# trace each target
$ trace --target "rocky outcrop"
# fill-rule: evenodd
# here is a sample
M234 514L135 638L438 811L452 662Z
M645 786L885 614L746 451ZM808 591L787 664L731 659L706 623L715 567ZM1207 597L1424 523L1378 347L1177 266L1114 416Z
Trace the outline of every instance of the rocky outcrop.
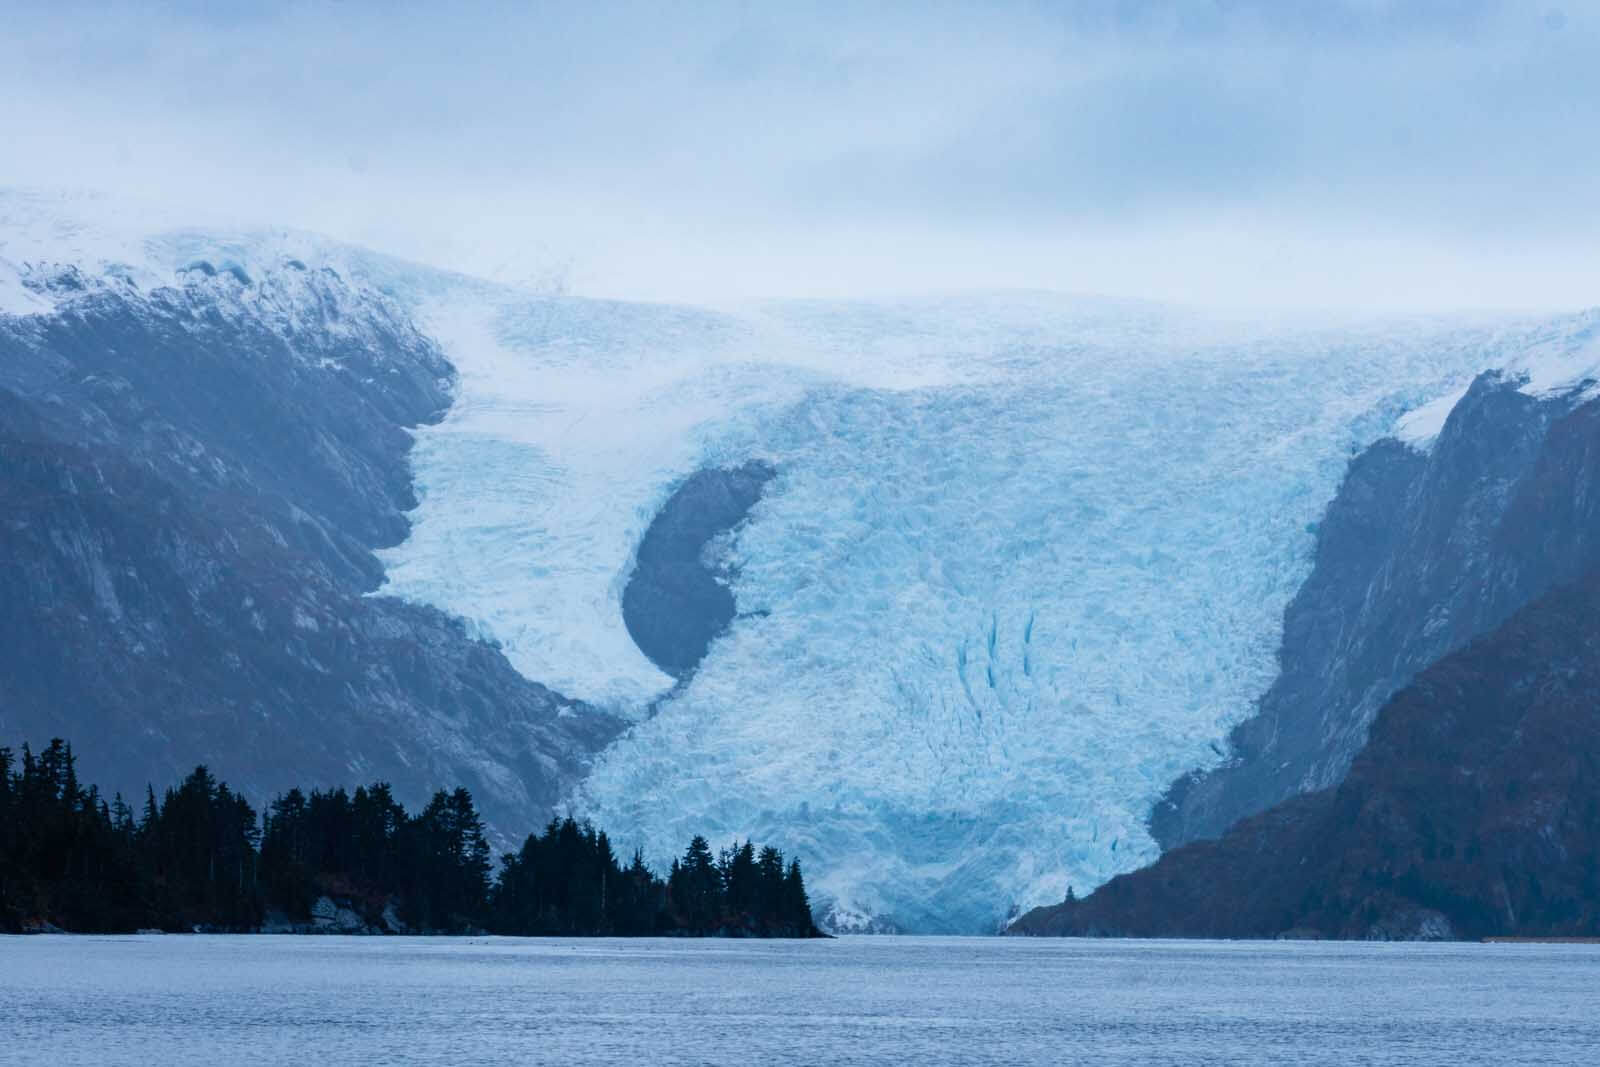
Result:
M1383 708L1341 786L1291 799L1237 824L1218 840L1194 842L1166 853L1151 867L1111 880L1087 898L1029 912L1011 932L1092 936L1435 938L1600 936L1600 571L1552 591L1490 633L1424 671Z
M665 672L682 679L696 668L714 639L724 633L738 610L730 587L731 571L722 551L723 539L744 521L777 471L769 463L753 460L733 469L704 469L688 477L667 500L649 526L637 550L635 567L624 590L622 605L625 624L637 647Z
M258 931L262 934L290 934L393 935L435 932L414 930L401 919L392 901L385 901L380 905L349 898L321 895L313 902L306 917L295 919L281 912L269 912Z
M1381 440L1354 459L1320 526L1313 571L1286 610L1279 674L1251 717L1232 733L1229 760L1221 768L1180 779L1151 813L1151 830L1165 848L1217 836L1237 820L1298 794L1338 784L1364 742L1375 711L1430 663L1494 628L1525 603L1600 563L1600 403L1583 401L1581 392L1538 398L1520 392L1516 381L1489 373L1478 378L1452 412L1431 449L1426 454L1394 440Z
M257 800L287 786L386 778L403 798L419 801L440 785L466 784L492 822L511 835L538 824L619 726L611 717L519 677L495 648L469 637L460 622L434 610L371 594L383 577L373 549L399 542L408 530L410 428L440 418L449 403L454 370L390 302L327 271L288 264L261 277L196 266L177 287L143 292L123 282L89 280L67 268L34 272L66 296L53 314L0 318L0 739L71 738L85 773L132 796L203 762Z

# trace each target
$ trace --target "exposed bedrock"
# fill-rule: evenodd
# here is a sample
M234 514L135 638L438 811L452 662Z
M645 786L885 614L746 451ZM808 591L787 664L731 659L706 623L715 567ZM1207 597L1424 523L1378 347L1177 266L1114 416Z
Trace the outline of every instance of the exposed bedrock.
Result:
M1090 936L1301 937L1425 940L1495 936L1594 937L1600 927L1600 572L1548 592L1491 632L1426 669L1387 703L1371 726L1371 737L1338 787L1289 799L1234 826L1217 841L1197 841L1167 852L1153 866L1115 878L1085 898L1031 911L1010 928L1013 933Z
M183 285L146 292L61 271L70 294L53 314L0 317L0 744L71 739L85 776L134 797L203 763L255 800L293 784L322 786L385 778L411 804L443 786L467 785L494 826L510 837L540 823L621 725L612 717L520 677L501 654L441 611L370 594L383 577L372 550L404 538L411 495L408 429L437 419L449 404L454 369L389 301L332 273L287 267L249 282L233 272L190 270Z
M731 571L725 555L725 538L744 521L777 471L770 463L754 459L738 467L702 469L692 475L668 498L646 531L637 551L635 568L624 590L622 603L625 625L638 648L664 671L680 679L689 675L704 657L712 641L726 630L738 610L730 587Z
M1299 793L1328 788L1342 781L1379 707L1428 665L1500 624L1523 604L1600 563L1600 402L1582 402L1580 393L1540 398L1520 392L1516 381L1485 373L1473 383L1426 454L1394 440L1379 441L1354 459L1319 528L1313 571L1286 610L1279 676L1259 702L1257 713L1234 730L1228 764L1178 780L1151 814L1151 830L1164 848L1218 836L1233 823Z

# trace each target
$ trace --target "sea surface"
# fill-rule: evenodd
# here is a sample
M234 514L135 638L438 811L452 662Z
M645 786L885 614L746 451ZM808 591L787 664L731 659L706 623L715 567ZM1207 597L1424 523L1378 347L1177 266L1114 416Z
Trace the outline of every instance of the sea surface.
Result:
M35 1064L738 1064L1188 1064L1202 1062L1328 1064L1589 1064L1600 1062L1600 946L1532 944L1469 945L1170 942L865 937L809 942L196 936L0 936L0 1062Z

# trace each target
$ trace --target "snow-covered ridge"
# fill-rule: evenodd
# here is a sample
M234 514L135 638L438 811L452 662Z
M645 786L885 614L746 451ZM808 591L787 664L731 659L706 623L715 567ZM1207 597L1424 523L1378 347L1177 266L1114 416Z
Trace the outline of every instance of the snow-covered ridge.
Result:
M407 312L394 300L370 286L347 280L331 266L311 267L295 257L252 270L226 259L216 263L203 258L188 261L177 270L177 284L156 290L151 297L171 307L182 307L196 318L256 322L284 339L287 352L325 369L343 369L345 360L326 353L347 353L365 374L384 370L397 353L427 352L434 374L444 380L453 373L436 346L427 342Z
M453 389L454 371L435 344L420 332L410 316L393 300L369 286L349 283L331 267L311 268L296 258L248 269L235 262L194 259L174 271L172 282L142 289L121 264L93 275L72 264L34 262L22 264L17 276L23 289L37 296L36 308L24 313L24 319L48 314L73 315L86 303L112 299L140 315L158 315L177 320L193 331L261 330L278 338L270 353L296 362L314 373L353 374L358 383L372 383L378 375L423 374L447 395ZM267 353L258 349L240 358L261 358ZM147 282L157 276L145 271Z
M1585 398L1600 394L1600 308L1591 310L1538 325L1525 333L1520 343L1509 351L1502 363L1480 369L1497 371L1508 380L1518 382L1520 391L1535 397L1576 393ZM1456 406L1468 389L1463 385L1407 413L1397 422L1395 436L1414 447L1427 450Z
M0 252L26 252L30 258L0 258L0 313L28 317L70 311L76 301L115 298L191 319L198 327L249 324L276 334L283 342L282 353L323 370L370 374L385 372L398 353L424 353L428 371L444 384L455 374L436 346L421 335L409 307L361 277L350 261L361 256L312 235L270 231L225 235L179 230L146 233L98 198L59 198L0 192ZM96 222L51 215L64 205L97 207Z
M97 285L102 279L119 278L147 288L173 281L173 273L157 266L145 246L150 235L163 228L159 213L131 209L129 205L95 193L51 190L0 188L0 313L31 314L51 311L59 300L72 297L73 292L42 285L41 272L55 272L70 266L87 285Z

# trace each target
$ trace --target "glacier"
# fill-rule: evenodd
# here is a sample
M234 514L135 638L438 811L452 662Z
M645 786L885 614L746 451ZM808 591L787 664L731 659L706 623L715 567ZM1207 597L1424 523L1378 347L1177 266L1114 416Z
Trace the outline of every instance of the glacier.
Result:
M777 841L811 863L813 891L835 930L991 931L1016 910L1085 890L1156 855L1144 823L1152 801L1179 773L1218 762L1224 737L1273 678L1283 608L1307 572L1316 521L1352 453L1527 342L1527 327L1414 321L1291 331L1126 302L1007 292L875 303L780 302L707 309L500 294L422 312L462 376L461 398L444 424L421 431L414 459L421 502L411 539L387 554L391 591L474 618L527 675L634 718L633 729L605 753L569 805L660 863L690 834ZM779 475L728 544L740 617L685 683L676 686L630 643L619 608L634 545L675 486L696 470L753 460L773 463Z
M84 205L0 194L0 296L12 314L46 307L48 297L18 282L33 259L70 260L151 285L199 258L258 274L291 259L351 275L389 295L437 341L460 375L449 415L418 431L412 458L418 500L410 538L384 553L388 592L463 616L526 676L633 721L566 803L659 864L691 834L769 841L804 859L820 912L836 930L988 931L1022 909L1085 891L1156 856L1144 822L1151 804L1177 775L1219 762L1227 733L1274 677L1283 608L1307 573L1317 520L1355 450L1394 432L1421 448L1476 371L1519 365L1533 389L1578 381L1596 361L1594 315L1563 319L1413 319L1306 326L1208 314L1132 301L1009 291L872 301L773 301L690 308L538 293L411 264L319 237L286 231L164 228L130 235L127 214L97 209L93 223L59 223ZM725 546L740 616L683 683L664 674L631 643L620 608L635 545L672 490L697 469L768 461L778 475Z

